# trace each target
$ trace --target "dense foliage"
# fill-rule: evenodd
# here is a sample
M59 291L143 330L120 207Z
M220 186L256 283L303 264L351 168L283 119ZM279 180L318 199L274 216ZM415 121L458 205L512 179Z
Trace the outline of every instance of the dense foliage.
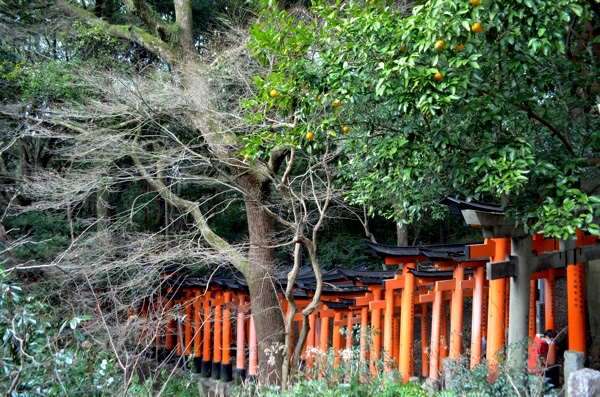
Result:
M368 205L371 211L413 221L428 211L438 212L434 204L445 194L456 194L462 197L498 201L504 196L510 215L530 228L557 237L572 236L578 227L597 234L599 229L593 219L599 212L600 200L585 183L598 177L599 136L596 97L598 75L596 45L591 31L599 19L592 3L583 1L465 1L461 0L417 2L413 5L378 1L316 2L310 11L283 11L268 5L252 31L254 52L273 72L256 80L260 90L252 106L263 110L253 117L287 120L287 124L274 141L270 125L259 130L248 146L248 155L256 155L277 141L317 148L327 139L337 139L342 154L339 171L348 197L354 203ZM307 131L315 132L310 141L304 137ZM268 94L274 89L279 93L274 97Z

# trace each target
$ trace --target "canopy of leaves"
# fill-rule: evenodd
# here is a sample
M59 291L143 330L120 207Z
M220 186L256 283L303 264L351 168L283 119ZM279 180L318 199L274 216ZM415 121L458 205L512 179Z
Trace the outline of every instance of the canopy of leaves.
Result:
M247 104L255 111L252 120L265 126L248 139L248 155L258 155L269 145L285 143L316 149L326 139L337 139L340 154L339 179L346 187L349 200L391 217L403 214L410 223L427 210L436 212L435 203L446 194L497 201L504 196L508 213L531 230L557 237L572 237L577 227L599 234L594 217L600 215L600 198L581 186L597 178L600 143L597 101L599 48L593 33L600 16L593 2L561 0L482 1L480 5L466 0L434 0L407 5L377 0L367 2L354 0L346 2L317 1L309 12L286 12L267 5L253 31L252 50L272 72L255 80L260 94ZM285 121L277 136L266 120ZM301 139L307 130L315 133L314 142ZM350 126L349 134L342 134L343 126Z

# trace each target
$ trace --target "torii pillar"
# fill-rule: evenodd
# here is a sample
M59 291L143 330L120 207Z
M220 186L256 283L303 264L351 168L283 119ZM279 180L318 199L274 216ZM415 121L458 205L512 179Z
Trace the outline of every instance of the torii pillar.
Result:
M482 225L483 237L494 239L496 246L493 262L502 262L501 268L510 268L515 270L510 279L510 297L509 318L508 330L509 360L515 368L520 368L527 357L527 348L522 342L528 338L530 285L532 269L532 238L524 232L523 228L519 226L515 227L515 221L505 216L503 212L492 212L470 209L465 209L461 211L466 222L472 225ZM502 348L504 342L505 318L505 280L502 276L496 277L492 274L492 270L500 268L490 263L487 267L490 284L488 338L487 355L492 367L496 364L495 354ZM511 247L511 260L505 262L504 257L508 252L509 243Z
M402 295L401 316L400 345L400 358L399 369L405 384L413 374L413 354L414 332L414 302L415 276L408 270L416 268L414 263L408 263L403 266L402 273L405 283Z

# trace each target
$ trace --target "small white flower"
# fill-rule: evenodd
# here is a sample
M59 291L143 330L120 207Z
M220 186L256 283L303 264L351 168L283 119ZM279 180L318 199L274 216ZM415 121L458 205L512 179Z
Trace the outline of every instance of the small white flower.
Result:
M343 349L340 351L340 355L343 361L346 362L350 361L354 357L354 353L352 349Z

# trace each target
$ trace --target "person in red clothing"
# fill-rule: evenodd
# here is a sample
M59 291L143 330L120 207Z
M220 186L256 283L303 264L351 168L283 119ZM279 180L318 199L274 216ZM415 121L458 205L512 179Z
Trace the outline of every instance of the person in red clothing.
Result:
M538 375L543 375L546 368L546 362L550 345L552 345L557 334L554 330L546 330L543 335L536 335L529 348L528 361L528 372L537 374Z
M533 341L529 347L528 364L528 372L533 376L529 385L531 396L536 397L541 396L549 388L553 387L552 383L548 377L547 379L547 358L550 346L552 345L557 334L554 330L546 330L543 335L536 335Z

